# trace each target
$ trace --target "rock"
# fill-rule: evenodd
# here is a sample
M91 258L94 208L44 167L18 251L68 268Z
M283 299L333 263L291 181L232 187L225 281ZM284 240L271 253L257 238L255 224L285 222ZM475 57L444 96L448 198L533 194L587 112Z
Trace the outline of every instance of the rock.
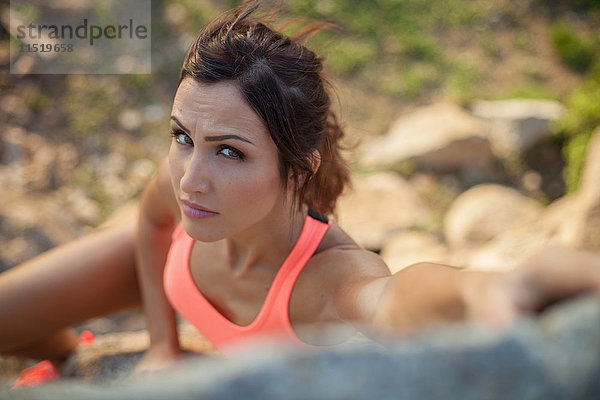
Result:
M414 163L420 168L445 173L460 173L469 180L479 180L495 176L493 155L486 134L487 127L479 120L471 116L454 104L439 103L424 107L400 118L394 123L387 134L365 142L360 149L360 163L367 168L390 168L405 160Z
M11 391L11 399L90 399L237 399L401 399L490 400L546 400L599 398L600 393L600 304L596 298L586 298L555 307L540 318L523 319L507 331L498 332L473 324L460 324L391 340L385 347L368 344L357 346L342 346L321 351L286 351L271 347L258 348L235 359L227 360L208 358L190 361L178 368L116 385L95 385L65 381L43 387Z
M445 215L444 220L444 232L447 243L454 248L479 246L495 237L502 232L514 226L521 224L526 224L538 218L543 209L542 205L536 201L524 196L514 189L495 184L482 184L468 190L457 197Z
M580 187L576 193L567 195L557 200L544 209L540 216L526 223L508 229L489 242L477 249L460 255L462 262L472 268L483 269L511 269L549 244L554 244L594 251L600 250L600 189L600 166L598 162L600 158L600 130L596 130L589 145Z
M546 100L516 99L509 100L487 101L480 100L473 103L472 110L473 115L487 121L489 125L489 136L494 154L501 158L507 158L513 155L520 155L537 143L551 137L550 124L560 118L565 112L564 107L558 102Z
M387 241L380 254L383 259L392 273L394 273L403 268L415 263L422 262L429 262L446 264L450 264L448 250L435 236L421 232L409 231L399 233L395 235Z
M530 220L529 223L516 225L499 234L492 240L473 250L460 252L462 257L462 263L473 269L490 270L510 270L544 248L549 245L559 245L573 247L573 243L562 233L565 220L576 214L581 206L578 196L566 196L546 207L537 219ZM457 254L455 259L460 258Z
M391 235L401 230L425 224L429 216L427 211L410 184L398 175L391 172L380 172L364 176L355 176L353 180L353 190L340 198L337 208L339 225L360 245L371 250L380 250Z

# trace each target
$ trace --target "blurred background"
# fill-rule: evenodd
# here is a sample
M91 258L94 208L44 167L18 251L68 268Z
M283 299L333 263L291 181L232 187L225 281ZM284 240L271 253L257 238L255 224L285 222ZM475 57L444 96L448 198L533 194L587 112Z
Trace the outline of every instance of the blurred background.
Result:
M414 242L417 256L468 265L472 259L449 256L450 247L470 248L485 243L519 222L539 220L542 210L566 195L577 192L588 143L600 121L600 0L585 0L290 0L281 2L282 11L274 26L288 24L284 32L292 33L306 21L325 20L337 25L340 30L320 32L308 44L326 59L327 71L336 90L336 103L347 130L348 157L356 174L355 189L340 205L339 218L366 248L388 255L384 248L399 234L403 255L410 253L405 247ZM1 4L0 17L0 272L50 248L82 235L134 201L166 153L170 142L168 119L184 51L197 31L218 14L237 5L237 1L185 0L152 0L152 75L15 75L9 73L10 49L8 3ZM447 213L459 196L483 183L500 185L512 192L487 196L487 216L495 221L477 220L473 226L501 225L494 232L469 231L457 239L447 229L453 223ZM516 196L529 203L500 212ZM380 226L369 225L376 208L381 216ZM54 7L69 7L69 1L54 1ZM411 260L397 258L389 262L398 266ZM406 146L391 144L394 137Z

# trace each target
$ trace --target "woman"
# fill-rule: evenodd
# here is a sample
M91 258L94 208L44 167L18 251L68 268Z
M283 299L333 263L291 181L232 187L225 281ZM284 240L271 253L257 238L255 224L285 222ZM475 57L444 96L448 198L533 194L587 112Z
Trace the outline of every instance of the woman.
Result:
M77 346L77 336L67 327L95 316L144 305L152 344L138 366L138 371L156 370L168 365L181 357L174 309L194 323L217 347L226 352L231 345L250 338L278 336L304 346L320 346L340 343L359 330L371 332L399 332L437 323L475 317L503 326L519 313L536 310L563 297L600 288L599 256L552 248L515 271L507 273L466 271L429 263L415 264L392 275L378 256L359 247L341 228L323 216L333 213L336 200L350 178L336 146L343 133L330 107L330 99L324 85L321 60L297 40L285 37L252 17L257 5L249 5L210 24L197 37L186 54L170 120L173 139L169 155L143 193L138 223L126 221L43 255L0 276L0 354L49 359L57 365ZM320 335L321 328L333 324L344 327L335 338Z

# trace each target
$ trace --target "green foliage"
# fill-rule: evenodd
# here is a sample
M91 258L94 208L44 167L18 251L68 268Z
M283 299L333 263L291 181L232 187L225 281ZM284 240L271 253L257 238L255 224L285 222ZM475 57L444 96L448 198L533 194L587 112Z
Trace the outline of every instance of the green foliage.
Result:
M567 111L564 116L556 123L556 132L561 136L567 138L567 143L563 149L565 159L567 164L564 171L564 176L568 191L573 191L577 189L582 168L586 149L593 130L600 125L600 55L595 66L586 77L582 85L571 94L567 102Z
M592 42L574 32L564 21L554 25L551 30L551 37L555 48L562 61L575 71L581 72L585 72L591 67L597 53L597 50Z
M334 72L341 75L349 75L356 72L364 67L371 62L376 59L376 46L368 40L346 38L342 38L336 42L336 56L331 58L330 59L329 66L332 70Z
M514 98L537 99L551 99L558 100L555 93L548 88L536 82L530 82L530 83L518 86L513 87L507 92L498 97L499 99L502 98L509 99Z
M467 0L418 0L406 1L384 0L291 0L286 3L286 10L292 18L325 19L341 27L343 32L337 36L326 35L326 40L319 39L319 35L311 41L311 46L319 52L327 55L327 63L336 74L344 79L359 79L370 88L389 95L415 99L430 91L444 87L446 81L461 82L461 91L468 90L464 86L469 84L459 68L453 68L457 61L448 58L439 43L439 36L444 30L474 24L481 24L484 18L477 5ZM453 77L455 71L461 77Z
M591 132L585 132L575 136L569 140L563 148L563 154L567 162L566 166L563 171L563 176L567 188L567 192L572 192L576 191L579 185L581 173L583 168L587 146L591 137Z
M187 32L194 35L199 29L209 22L211 18L215 16L212 9L193 0L168 0L164 2L167 6L170 4L176 4L179 6L183 6L185 11L182 21L179 22L177 27L180 32Z

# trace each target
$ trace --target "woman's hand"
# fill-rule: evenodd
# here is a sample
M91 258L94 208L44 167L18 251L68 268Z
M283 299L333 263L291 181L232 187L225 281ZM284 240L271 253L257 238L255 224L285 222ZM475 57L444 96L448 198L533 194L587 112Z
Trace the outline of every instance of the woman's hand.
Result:
M173 346L165 345L154 345L149 348L136 366L132 374L133 376L160 371L175 365L181 358L183 353L179 348L174 348Z
M496 327L501 328L508 326L520 315L538 312L558 301L587 293L596 293L600 298L600 254L550 246L514 270L504 273L474 272L464 283L465 317L471 319L482 320Z

